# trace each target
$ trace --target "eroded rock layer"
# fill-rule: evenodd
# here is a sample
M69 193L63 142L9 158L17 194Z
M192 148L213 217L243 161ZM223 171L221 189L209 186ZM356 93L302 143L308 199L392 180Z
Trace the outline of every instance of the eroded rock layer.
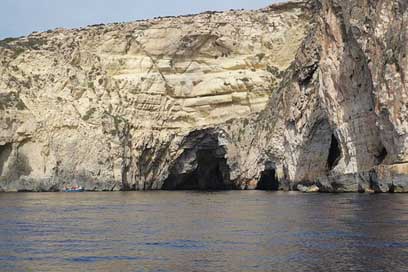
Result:
M19 39L7 39L0 42L0 185L3 190L60 190L64 185L79 184L90 190L157 189L162 187L179 155L185 153L182 149L183 137L202 127L219 124L232 118L241 117L261 111L292 61L301 42L307 33L311 16L306 5L300 2L276 5L257 11L208 12L197 15L161 18L124 24L98 25L76 30L59 29L42 33L35 33Z
M328 0L314 2L316 11L314 28L304 41L293 63L277 91L273 94L267 107L262 113L252 119L235 121L219 130L229 135L234 164L234 176L242 187L254 188L262 177L263 171L273 168L280 188L305 191L344 192L368 191L383 192L408 192L407 151L407 90L408 60L407 56L408 26L408 2L395 0L371 1L352 1Z
M0 42L0 126L0 189L5 190L60 190L63 186L75 183L89 190L148 189L231 189L298 190L306 192L408 192L407 97L408 61L407 57L408 3L403 0L360 1L344 0L310 0L274 5L258 11L234 11L103 26L94 26L79 30L58 30Z

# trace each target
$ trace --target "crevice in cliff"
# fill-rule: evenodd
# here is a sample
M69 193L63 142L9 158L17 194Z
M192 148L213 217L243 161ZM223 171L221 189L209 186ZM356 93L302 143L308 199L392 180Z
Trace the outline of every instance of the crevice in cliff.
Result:
M279 181L276 176L276 172L275 169L265 169L261 174L261 176L256 188L258 190L264 190L275 191L279 190L280 185L279 182Z
M12 145L11 143L7 143L3 145L0 145L0 176L2 175L4 166L11 154L12 150Z
M122 146L122 162L121 169L122 185L122 190L129 190L130 188L128 178L128 171L129 173L131 162L132 164L131 147L132 143L131 142L130 127L126 120L122 131L122 132L119 136Z
M340 145L337 139L334 134L332 134L331 145L330 144L329 154L327 160L327 165L329 170L333 170L337 165L341 157L341 150Z

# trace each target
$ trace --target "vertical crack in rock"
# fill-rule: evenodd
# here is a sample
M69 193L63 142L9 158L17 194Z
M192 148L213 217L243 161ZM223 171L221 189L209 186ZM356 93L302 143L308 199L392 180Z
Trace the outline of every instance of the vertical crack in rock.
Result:
M327 165L329 170L333 170L337 165L341 157L341 149L338 141L334 134L332 134L331 141L328 158L327 161Z
M122 183L122 190L129 190L128 173L130 168L132 157L131 159L130 151L131 147L130 134L130 129L129 125L126 121L122 132L120 136L120 138L122 145L122 165L121 169Z

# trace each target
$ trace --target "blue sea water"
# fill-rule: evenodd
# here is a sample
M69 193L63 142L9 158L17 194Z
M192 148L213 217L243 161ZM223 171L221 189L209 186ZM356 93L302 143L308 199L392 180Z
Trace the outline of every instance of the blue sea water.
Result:
M359 194L310 194L252 191L208 192L129 192L107 193L0 193L0 271L218 271L408 271L408 195L388 194L379 195Z

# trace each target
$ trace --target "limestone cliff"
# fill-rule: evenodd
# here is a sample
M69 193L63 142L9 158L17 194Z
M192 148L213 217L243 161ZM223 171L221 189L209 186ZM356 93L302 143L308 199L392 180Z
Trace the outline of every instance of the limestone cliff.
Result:
M219 130L231 138L228 147L231 151L234 176L242 187L252 188L262 186L259 181L268 181L269 185L285 189L336 192L374 191L379 192L408 192L407 135L407 92L408 60L407 56L408 28L408 2L395 0L365 1L322 0L314 2L316 10L313 29L304 41L278 89L273 95L265 110L251 120L235 121Z
M91 190L146 189L160 189L168 175L168 167L182 151L180 146L184 136L197 129L221 123L232 118L245 116L262 110L292 61L299 46L309 29L310 14L305 4L296 2L271 6L257 11L206 12L196 15L157 18L150 20L122 24L98 25L72 30L58 29L14 39L0 41L0 187L4 190L59 190L66 184L80 184Z
M132 23L94 26L78 30L58 30L35 34L15 40L9 39L0 42L0 189L5 190L60 190L64 184L78 183L89 190L150 189L276 189L337 192L352 191L403 192L408 190L407 99L407 51L408 3L403 0L360 1L342 0L309 0L278 4L256 11L207 12L199 15L157 19Z

